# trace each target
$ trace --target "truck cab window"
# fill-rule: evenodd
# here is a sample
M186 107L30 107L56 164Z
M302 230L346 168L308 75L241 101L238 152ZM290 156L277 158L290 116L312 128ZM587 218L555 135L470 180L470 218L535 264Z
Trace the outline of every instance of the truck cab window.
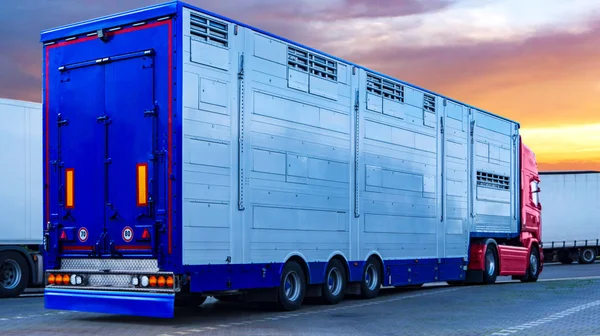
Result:
M539 194L540 190L539 189L539 182L535 181L531 181L531 194L533 202L536 207L539 207L539 201L540 203Z

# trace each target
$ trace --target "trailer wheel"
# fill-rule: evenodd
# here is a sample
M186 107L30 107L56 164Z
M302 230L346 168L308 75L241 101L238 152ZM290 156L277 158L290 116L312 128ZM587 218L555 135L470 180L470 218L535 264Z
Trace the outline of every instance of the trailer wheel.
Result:
M328 304L337 304L343 300L346 291L347 285L347 277L345 269L342 263L336 259L332 259L326 269L325 282L322 287L323 289L323 295L324 301Z
M12 298L17 297L24 292L29 281L29 268L26 260L21 254L13 251L7 251L5 252L0 252L0 298Z
M498 259L496 249L493 244L488 244L486 250L484 258L484 262L485 268L483 276L483 284L495 284L498 272Z
M381 271L381 267L379 262L374 258L370 258L366 263L364 268L363 273L361 284L361 297L365 299L369 299L373 298L377 296L380 290L382 282Z
M281 310L293 311L300 308L304 299L306 288L306 278L304 272L299 264L293 260L286 263L286 264L281 275L280 285L278 289L278 304Z
M521 280L521 282L535 282L538 280L540 268L540 258L539 250L537 246L533 245L531 248L526 274Z
M584 248L580 254L578 262L581 264L591 264L595 262L597 256L597 252L595 248Z

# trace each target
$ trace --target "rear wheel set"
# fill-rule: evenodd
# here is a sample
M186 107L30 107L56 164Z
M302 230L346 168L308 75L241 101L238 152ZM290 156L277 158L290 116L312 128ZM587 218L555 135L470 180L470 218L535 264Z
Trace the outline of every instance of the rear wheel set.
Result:
M0 298L13 298L19 296L25 289L29 281L29 266L25 258L20 253L12 251L7 251L5 252L0 252Z
M289 261L284 267L281 276L280 284L277 291L279 309L290 311L300 308L304 300L307 285L305 272L298 262L294 261ZM348 284L348 274L343 262L337 259L331 260L326 269L324 282L321 286L322 300L324 303L333 305L339 303L344 299ZM373 298L377 296L380 290L382 282L380 263L374 258L370 258L366 263L363 272L362 279L360 283L360 294L362 298L367 299Z
M580 253L580 255L578 261L581 264L590 264L594 263L597 257L597 250L594 248L584 248Z

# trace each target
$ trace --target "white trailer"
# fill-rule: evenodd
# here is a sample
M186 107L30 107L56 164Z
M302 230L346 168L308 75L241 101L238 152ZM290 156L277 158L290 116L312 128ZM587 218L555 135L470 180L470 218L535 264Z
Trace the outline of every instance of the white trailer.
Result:
M43 281L43 263L41 250L43 231L42 206L42 123L41 104L30 102L0 98L0 163L0 211L1 215L0 220L0 298L15 297L21 294L28 286L40 285Z
M558 172L541 172L541 187L544 197L541 201L544 208L542 218L543 227L542 236L543 250L547 260L551 262L555 258L563 264L569 264L576 260L582 264L590 264L595 261L599 251L600 243L600 220L597 215L597 211L600 207L600 172L588 171L560 171Z

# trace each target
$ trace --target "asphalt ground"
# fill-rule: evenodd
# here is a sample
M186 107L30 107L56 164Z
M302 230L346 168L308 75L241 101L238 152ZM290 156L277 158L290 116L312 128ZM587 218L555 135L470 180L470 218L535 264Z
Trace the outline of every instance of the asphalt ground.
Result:
M218 302L210 299L200 307L188 309L178 309L175 318L169 320L134 317L44 310L43 297L32 290L21 298L0 301L0 335L65 335L74 336L97 335L166 336L189 335L376 335L567 335L600 335L600 262L590 265L546 265L538 282L525 284L500 276L497 284L488 286L448 286L444 283L429 285L417 290L395 289L384 289L378 298L371 300L348 298L339 305L329 306L310 301L299 311L285 313L277 312L267 307Z

